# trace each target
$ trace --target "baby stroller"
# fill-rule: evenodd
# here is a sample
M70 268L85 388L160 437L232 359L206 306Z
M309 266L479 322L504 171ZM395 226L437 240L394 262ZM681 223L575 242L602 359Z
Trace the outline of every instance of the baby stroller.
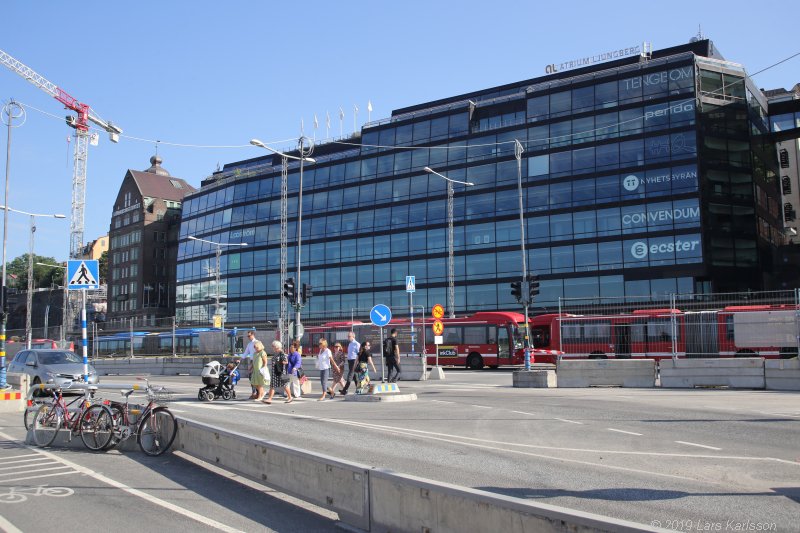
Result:
M205 386L198 390L198 400L203 401L212 401L220 397L225 400L236 399L235 386L241 377L238 368L240 361L234 363L229 363L225 368L217 361L213 361L205 365L200 375Z
M369 385L370 381L368 368L367 363L362 362L358 364L355 371L356 389L356 394L364 394L368 393L369 389Z

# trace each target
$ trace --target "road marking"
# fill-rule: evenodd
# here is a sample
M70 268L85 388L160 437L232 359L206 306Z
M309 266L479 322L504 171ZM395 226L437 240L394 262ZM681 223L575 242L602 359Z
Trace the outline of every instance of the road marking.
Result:
M25 471L24 474L29 474L33 473L50 471L55 470L62 470L68 467L62 466L57 466L57 467L34 469ZM0 473L0 477L5 476L19 475L19 472L10 472L8 473ZM58 464L52 462L48 464ZM6 481L1 479L0 479L0 481ZM43 466L48 466L46 465L40 465Z
M492 407L486 406L484 406L472 404L471 406L476 408L491 409L492 409Z
M4 457L0 458L0 462L4 462L10 459L18 459L26 457L34 457L39 455L37 454L25 454L23 455L14 456L8 457Z
M53 464L57 464L47 460L43 458L39 459L39 461L44 461L45 462L40 462L33 464L27 463L29 464L23 464L7 467L0 467L0 471L34 467L48 465Z
M643 436L643 434L622 430L611 428L607 428L608 431L616 432L626 434L637 436Z
M24 533L19 529L17 528L11 523L7 520L0 514L0 529L8 533Z
M537 416L536 414L532 413L517 411L510 411L513 413L532 416Z
M87 475L101 482L116 488L154 504L196 521L196 522L210 526L216 529L230 533L245 533L236 529L214 520L209 517L193 512L134 488L128 486L80 465L43 450L38 450L22 445L26 448L37 453L56 461L69 467L82 474ZM10 437L0 432L0 437L5 438L10 440Z
M448 404L452 404L455 403L450 401L436 400L430 400L431 402L442 403Z
M11 479L2 480L3 483L10 483L25 480L59 476L76 474L79 473L73 470L69 470L71 471L53 473L34 476L29 476Z
M722 450L722 448L714 447L701 444L694 443L682 441L673 441L680 444L681 444L703 448L718 451Z
M28 463L32 462L39 461L43 458L39 457L34 457L36 458L26 459L22 459L10 461L0 461L0 464L4 464L4 465L8 464L23 463Z
M563 422L581 425L584 423L576 421L566 419L558 418L554 418L554 420L562 421Z

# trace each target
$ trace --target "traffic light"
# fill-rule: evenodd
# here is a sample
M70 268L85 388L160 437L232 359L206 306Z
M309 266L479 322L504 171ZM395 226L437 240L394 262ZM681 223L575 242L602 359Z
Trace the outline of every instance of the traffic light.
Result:
M516 301L521 303L522 297L522 281L516 281L511 283L511 294L515 297Z
M312 285L303 283L305 284L302 284L302 303L305 305L310 299L313 295L313 289Z
M539 286L540 288L539 275L529 275L528 282L529 280L529 296L530 296L529 300L533 303L534 298L540 293Z
M283 297L287 299L290 302L295 302L297 294L296 289L294 278L287 278L283 286Z

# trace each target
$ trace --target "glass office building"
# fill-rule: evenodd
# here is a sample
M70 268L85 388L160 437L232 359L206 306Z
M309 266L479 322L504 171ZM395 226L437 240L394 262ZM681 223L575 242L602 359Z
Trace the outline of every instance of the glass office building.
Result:
M721 59L710 41L700 41L651 53L595 65L398 110L391 117L367 124L349 140L319 144L303 172L302 282L314 285L314 296L303 313L331 315L380 303L407 310L406 275L416 276L415 305L447 304L448 241L447 183L422 169L427 166L455 180L473 182L473 186L456 186L454 201L455 312L518 308L508 284L521 276L518 168L514 141L521 142L522 193L528 268L541 276L541 292L532 310L557 308L559 298L656 295L770 288L770 263L782 238L774 143L770 143L766 99L747 77L742 66ZM256 322L277 316L280 304L280 230L281 158L271 155L226 165L184 200L178 259L177 318L207 323L214 311L214 296L219 289L229 322ZM297 162L292 162L288 173L288 275L294 277L299 177ZM215 248L187 237L192 236L219 242L246 242L248 247L223 249L220 288L215 287Z

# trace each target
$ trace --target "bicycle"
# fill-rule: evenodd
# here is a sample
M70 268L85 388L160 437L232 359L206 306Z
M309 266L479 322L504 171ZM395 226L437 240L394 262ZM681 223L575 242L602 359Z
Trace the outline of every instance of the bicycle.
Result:
M150 456L159 456L169 450L173 443L177 432L177 422L174 416L168 408L162 404L170 399L171 393L162 387L156 388L152 387L146 378L138 378L146 383L145 391L149 401L143 409L139 405L135 408L130 405L130 396L139 389L135 386L128 390L120 391L124 398L124 402L105 401L112 413L113 421L113 435L111 440L104 449L108 449L129 438L136 434L137 443L143 452Z
M38 410L43 405L52 405L53 397L47 394L47 385L39 383L30 386L23 416L23 422L26 430L30 430L33 418ZM73 383L66 387L71 390L72 385L80 386L80 383Z
M113 436L113 416L110 408L102 404L93 402L96 386L89 386L84 389L84 394L69 402L65 401L60 387L51 388L53 400L52 404L44 404L40 406L35 415L31 425L33 429L33 440L38 446L43 447L49 446L56 438L60 429L65 428L69 430L70 441L75 433L79 434L84 445L92 451L99 451L107 447ZM81 402L76 412L72 413L77 402Z

